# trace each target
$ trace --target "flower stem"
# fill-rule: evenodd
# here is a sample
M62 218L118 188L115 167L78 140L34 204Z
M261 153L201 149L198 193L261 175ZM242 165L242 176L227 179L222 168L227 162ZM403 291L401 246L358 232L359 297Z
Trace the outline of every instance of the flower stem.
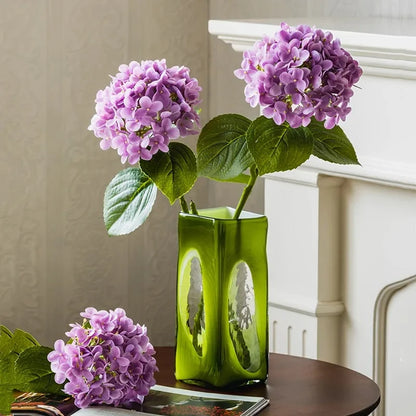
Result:
M250 178L248 182L248 183L244 189L237 206L233 219L238 219L250 194L258 176L258 170L255 164L253 164L250 168Z
M184 197L185 196L181 196L180 198L180 202L182 210L185 213L189 213L189 209L186 201Z
M192 214L196 215L200 215L199 214L197 210L195 202L192 200L191 199L190 205Z

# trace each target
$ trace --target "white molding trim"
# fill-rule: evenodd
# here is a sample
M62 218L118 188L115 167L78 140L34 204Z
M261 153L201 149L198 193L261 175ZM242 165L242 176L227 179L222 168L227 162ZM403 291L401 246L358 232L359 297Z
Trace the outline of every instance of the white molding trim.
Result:
M362 165L340 165L329 163L311 156L309 160L295 170L284 172L279 172L266 175L267 179L303 184L308 184L313 185L314 181L318 184L316 176L318 174L334 176L342 178L361 180L388 186L397 187L407 189L416 190L416 165L412 165L401 163L394 163L379 159L365 158L361 158Z
M381 400L380 404L376 410L374 416L385 416L385 393L386 359L386 328L387 308L392 297L400 290L415 282L416 282L416 274L405 279L395 282L384 287L379 294L376 300L374 311L373 344L373 378L379 387L381 395Z
M416 79L416 34L415 29L416 21L411 19L405 22L401 19L394 19L372 18L350 20L346 19L324 18L286 18L280 19L269 19L238 21L216 20L209 20L209 32L226 43L230 44L235 51L241 52L249 48L258 40L266 34L271 35L276 31L282 20L292 25L303 23L308 23L332 32L336 38L342 39L342 44L353 56L359 60L365 74L393 78Z
M321 317L332 317L341 315L345 309L343 302L339 301L319 301L317 302L311 299L300 299L299 297L287 296L287 297L276 300L278 301L269 302L269 306L279 309L281 309L297 313L308 316L320 318Z
M342 184L343 179L339 176L331 174L329 175L322 175L322 170L316 169L311 169L306 165L302 165L295 170L279 172L264 175L265 178L285 182L293 183L301 185L309 186L317 188L326 188L330 187L339 186Z

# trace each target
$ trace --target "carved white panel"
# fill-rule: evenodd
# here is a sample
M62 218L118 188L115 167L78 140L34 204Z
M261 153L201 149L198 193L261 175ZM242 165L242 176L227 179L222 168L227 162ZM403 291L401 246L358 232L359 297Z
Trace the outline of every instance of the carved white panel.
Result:
M317 321L316 317L310 316L303 316L288 310L281 309L273 305L269 305L269 348L271 352L275 352L288 354L310 358L316 358L318 353L317 334Z

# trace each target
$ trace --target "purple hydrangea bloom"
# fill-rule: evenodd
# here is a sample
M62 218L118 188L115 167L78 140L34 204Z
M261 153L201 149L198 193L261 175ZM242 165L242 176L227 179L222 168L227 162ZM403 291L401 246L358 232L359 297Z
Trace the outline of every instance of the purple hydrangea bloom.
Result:
M122 163L136 164L140 159L149 160L157 151L168 152L168 142L176 138L198 133L200 122L196 107L200 102L199 95L201 88L195 78L190 78L189 68L176 66L168 68L165 60L134 62L127 65L121 65L117 74L113 77L109 86L97 92L95 109L96 113L92 118L89 128L100 140L101 150L116 149L121 158Z
M104 404L127 407L133 403L142 403L149 390L155 383L154 372L158 370L154 356L155 351L147 336L146 327L136 324L128 317L123 309L118 308L113 311L98 311L94 308L87 308L81 315L84 319L83 325L71 324L71 330L65 334L71 339L67 344L62 340L57 340L54 345L54 350L48 354L48 359L51 363L51 368L55 375L55 381L59 384L66 382L64 386L64 392L74 397L76 406L83 408L93 404Z
M341 48L339 40L334 40L331 33L304 25L292 27L282 22L281 29L272 37L266 36L255 44L252 49L244 52L241 68L234 72L236 76L247 83L245 90L246 101L253 107L260 105L262 114L268 118L272 118L279 125L286 122L292 127L307 126L313 117L323 122L326 128L331 129L351 111L349 100L353 94L352 88L358 81L363 71L348 52Z

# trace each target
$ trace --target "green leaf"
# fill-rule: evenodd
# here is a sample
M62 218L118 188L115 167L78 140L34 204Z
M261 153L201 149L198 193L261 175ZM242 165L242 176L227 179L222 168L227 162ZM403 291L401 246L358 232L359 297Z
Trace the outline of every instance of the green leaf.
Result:
M259 170L260 175L267 173L295 169L309 158L312 152L313 142L312 136L308 130L302 127L296 128L291 128L288 124L278 125L272 120L261 116L252 122L247 132L247 141L249 149Z
M8 385L13 386L15 382L15 371L14 366L16 360L22 352L28 348L35 346L40 344L30 334L17 328L13 333L5 327L1 325L0 330L0 385Z
M177 142L170 142L168 153L158 152L148 161L141 160L141 169L148 175L158 188L169 200L172 204L179 198L190 190L193 186L197 178L196 163L195 157L191 149L183 143Z
M32 385L21 385L22 370L31 371L35 366L37 361L32 359L33 357L26 361L24 367L17 367L17 363L29 350L42 348L33 336L26 332L18 329L12 332L4 326L0 326L0 414L9 414L11 404L14 400L14 390L36 391ZM57 387L60 388L54 381L52 375L52 380L43 380L39 386L46 385L54 385L55 389L53 391L57 393ZM43 354L44 365L48 366L50 371L49 363L46 359L46 355L51 349L43 350L39 353L39 360ZM41 391L48 392L53 390L51 386L49 390Z
M197 163L199 175L221 181L231 181L240 175L253 163L253 159L247 146L246 136L246 132L250 125L250 120L240 115L234 114L223 114L212 119L203 127L197 143Z
M311 122L307 127L311 133L314 139L313 154L314 155L319 158L326 161L339 164L359 164L355 151L353 146L341 128L338 125L331 129L326 129L323 122L318 121L313 118Z
M2 339L3 335L6 338L12 338L13 334L8 328L2 325L0 325L0 339Z
M15 364L16 378L16 384L21 391L29 391L43 393L59 394L63 395L62 389L62 385L58 385L54 380L54 374L51 369L47 356L52 350L51 348L43 346L34 346L23 351L20 355Z
M152 210L153 204L156 198L157 189L150 178L145 175L140 169L131 167L119 172L112 180L106 189L104 197L104 207L103 211L104 221L109 235L122 235L130 233L140 226L146 219Z
M250 175L242 173L242 174L239 175L230 179L224 180L218 179L214 179L220 182L230 182L235 183L248 184L248 183L250 179Z
M0 413L6 414L10 413L10 403L11 395L15 385L15 379L14 364L18 354L13 351L13 333L7 328L3 326L0 326Z
M15 383L15 379L14 366L15 362L18 357L18 355L12 352L7 355L3 355L0 359L0 386L7 385L13 387Z
M40 345L36 339L30 334L29 333L19 329L16 329L13 334L12 340L13 344L14 351L18 353L19 353L31 347Z
M11 413L11 405L13 402L15 398L15 396L13 392L13 389L8 387L1 384L0 385L0 414L5 415L7 415Z
M12 340L13 334L9 329L4 326L0 325L0 369L2 362L2 358L6 357L12 350ZM0 372L0 379L1 381L1 376L2 374L0 370Z

